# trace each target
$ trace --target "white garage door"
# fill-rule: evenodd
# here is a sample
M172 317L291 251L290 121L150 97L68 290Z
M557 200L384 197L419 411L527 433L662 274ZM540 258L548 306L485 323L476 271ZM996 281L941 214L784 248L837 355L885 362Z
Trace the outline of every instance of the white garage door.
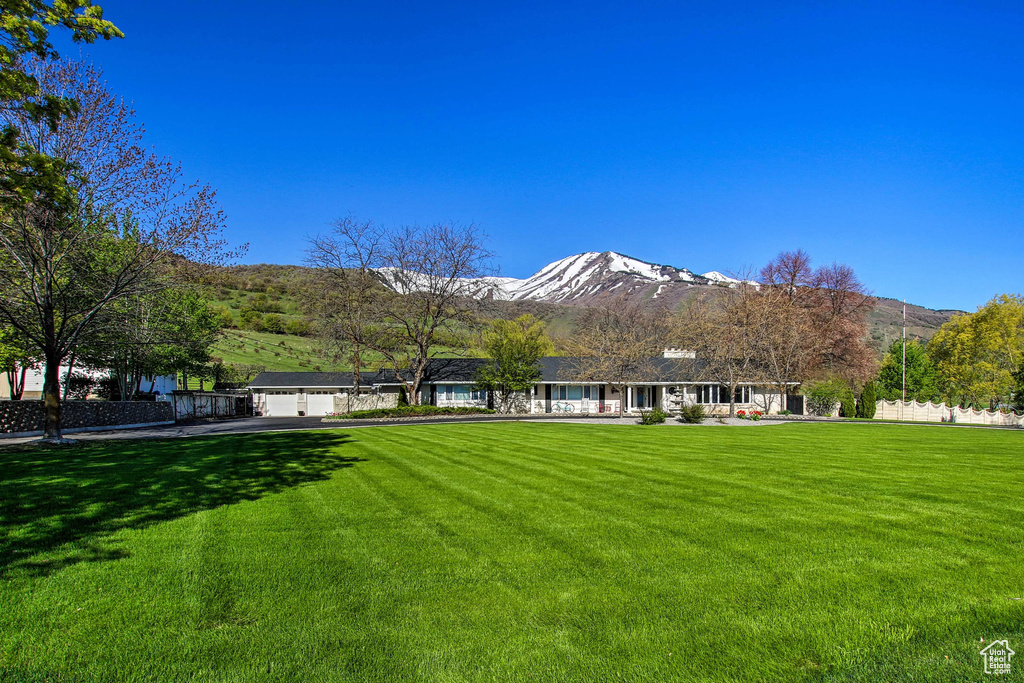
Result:
M311 391L307 393L307 407L306 414L309 416L323 416L334 412L334 392L317 392Z
M267 416L297 416L297 394L294 392L267 392L266 399L266 406L264 414Z

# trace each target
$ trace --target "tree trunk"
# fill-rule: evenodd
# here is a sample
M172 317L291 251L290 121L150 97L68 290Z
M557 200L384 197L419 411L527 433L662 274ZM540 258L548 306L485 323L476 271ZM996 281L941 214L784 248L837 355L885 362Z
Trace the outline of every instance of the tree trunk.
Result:
M62 440L60 420L61 407L59 373L60 359L48 356L45 363L44 378L44 408L45 412L44 431L44 439L58 441Z
M354 388L357 394L361 384L361 351L357 342L353 347L352 362L353 360L353 370Z
M7 371L7 376L10 388L10 400L21 400L23 396L27 367L23 366L19 369L16 364L13 369Z
M68 393L70 388L71 380L75 359L75 353L70 356L65 383L63 388L62 401L67 401Z

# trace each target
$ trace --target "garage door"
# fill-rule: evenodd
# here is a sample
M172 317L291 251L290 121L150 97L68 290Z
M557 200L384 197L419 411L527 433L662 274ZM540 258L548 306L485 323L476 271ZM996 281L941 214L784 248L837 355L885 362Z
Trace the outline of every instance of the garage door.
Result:
M334 392L312 392L307 392L307 409L306 414L310 416L323 416L334 412Z
M293 392L268 392L266 396L266 403L265 416L297 416L297 394Z

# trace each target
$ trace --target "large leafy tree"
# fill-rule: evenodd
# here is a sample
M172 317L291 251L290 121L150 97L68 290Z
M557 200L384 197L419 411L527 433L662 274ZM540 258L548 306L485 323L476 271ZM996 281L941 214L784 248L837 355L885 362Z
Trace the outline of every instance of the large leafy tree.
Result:
M227 252L220 236L223 220L210 188L182 182L180 170L173 164L150 153L141 144L142 129L130 108L106 88L99 71L89 65L75 62L36 62L32 70L44 93L70 94L78 104L74 112L61 115L52 127L20 111L6 112L6 120L18 125L27 144L54 161L53 169L62 179L64 191L53 195L45 187L26 194L20 202L6 202L0 215L0 321L13 327L35 348L44 364L45 431L47 439L60 439L59 365L82 340L108 307L152 290L175 285L175 279L194 280L185 270L192 265L216 261Z
M930 401L938 396L938 375L935 366L923 345L915 339L905 341L906 351L906 399L924 402ZM903 358L904 340L896 339L892 343L884 357L879 373L878 387L881 397L888 400L900 400L903 395Z
M61 204L69 199L66 184L66 162L52 157L25 137L25 121L36 127L54 128L60 118L76 113L80 105L73 93L49 90L40 82L36 68L37 62L57 59L58 55L50 42L50 29L57 28L68 31L75 42L91 43L98 39L120 38L124 36L115 25L104 19L102 9L88 0L0 0L0 112L4 115L0 135L0 206L18 205L27 202L39 203L45 201Z
M994 298L974 313L958 315L943 325L930 341L928 349L937 366L942 395L951 403L993 407L1009 400L1014 384L1014 377L1024 366L1024 295L1001 295Z
M211 357L210 348L221 333L220 317L198 293L182 287L143 292L114 302L104 310L77 354L80 361L92 367L109 368L118 383L121 400L132 400L143 385L144 378L165 374L180 374L187 385L188 376L203 376Z
M526 406L516 401L516 397L529 390L541 377L539 360L553 351L553 345L545 332L545 324L528 313L513 320L495 320L482 336L482 347L490 359L479 371L476 379L478 386L495 393L499 412L515 412L524 411Z

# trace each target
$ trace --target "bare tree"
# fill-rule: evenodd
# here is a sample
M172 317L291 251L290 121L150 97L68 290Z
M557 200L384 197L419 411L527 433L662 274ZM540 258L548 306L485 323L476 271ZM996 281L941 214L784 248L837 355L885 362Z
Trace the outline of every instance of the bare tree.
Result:
M51 159L65 179L61 191L54 193L48 185L36 191L3 196L5 209L0 218L0 320L18 330L38 351L44 363L45 434L48 440L60 441L59 367L101 313L113 303L142 292L172 284L171 275L184 273L184 265L215 262L228 254L220 232L224 221L211 188L182 182L179 167L146 151L141 144L143 131L129 106L107 89L98 70L81 62L37 62L31 69L46 96L69 97L78 103L77 109L58 118L55 127L18 111L4 112L4 123L20 129L24 143Z
M792 295L793 290L788 286L761 285L749 304L757 309L756 316L760 323L754 329L754 352L759 373L769 385L775 389L779 395L780 409L789 409L787 396L793 384L805 376L809 366L814 361L815 336L811 326L811 320L804 309L797 304ZM770 396L764 408L767 413L772 409Z
M359 390L369 329L375 323L380 304L378 300L386 295L377 271L381 264L385 232L371 221L360 222L352 216L334 221L332 233L311 237L306 262L317 270L311 285L307 312L312 319L326 351L339 359L344 358L353 366L355 391Z
M419 404L421 386L429 360L445 349L469 348L468 330L476 322L470 314L469 300L488 286L477 279L487 274L491 254L484 248L484 236L475 225L462 226L449 223L388 229L371 223L360 223L351 218L335 222L332 234L311 238L307 262L323 269L322 285L326 290L314 314L323 329L331 329L347 340L357 371L362 362L362 354L368 351L383 359L383 364L393 370L399 382L405 387L410 403Z
M770 322L769 311L758 305L758 286L743 277L737 285L712 295L698 295L680 314L680 333L685 347L694 352L697 361L696 370L698 379L715 383L729 392L729 416L735 416L736 393L740 386L764 380L764 372L758 354L758 347Z
M762 268L760 272L760 282L763 286L783 291L790 300L796 300L803 291L812 284L813 273L810 256L801 249L794 252L782 252Z
M876 303L849 265L833 263L812 270L810 257L800 249L794 252L782 252L761 270L761 292L778 320L788 319L788 328L777 326L772 329L771 351L776 356L769 361L778 368L772 373L779 379L785 374L794 373L789 379L805 379L815 376L837 375L852 383L866 380L874 372L876 359L867 342L867 317Z
M575 333L559 342L568 357L564 377L565 381L610 383L622 397L627 396L628 386L640 377L653 375L657 369L655 361L672 339L673 327L669 313L662 307L623 298L603 306L588 309L578 320ZM619 416L623 414L623 401L619 400Z
M812 317L812 329L817 332L820 368L826 373L840 376L849 383L864 382L875 372L877 364L876 355L867 344L868 330L867 317L876 302L848 265L833 263L818 268L813 275L807 307Z

